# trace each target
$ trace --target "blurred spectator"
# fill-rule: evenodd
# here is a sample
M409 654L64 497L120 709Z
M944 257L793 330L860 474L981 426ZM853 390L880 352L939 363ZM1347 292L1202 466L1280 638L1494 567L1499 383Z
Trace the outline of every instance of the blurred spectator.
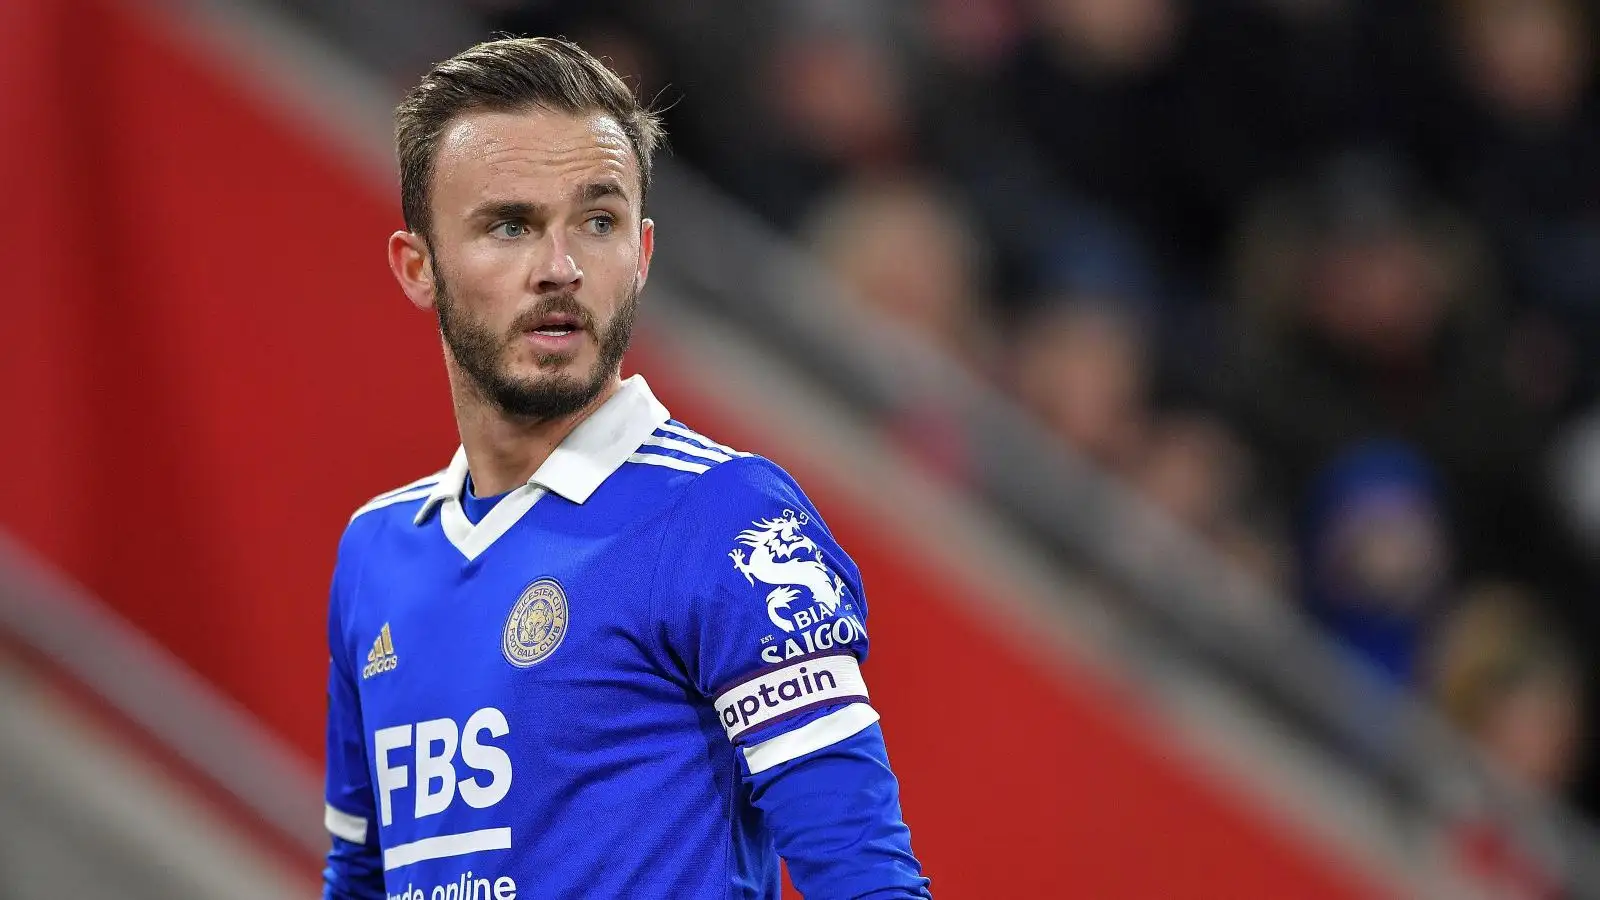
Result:
M1275 583L1281 579L1282 558L1251 524L1246 508L1254 471L1247 450L1220 421L1199 411L1157 411L1151 403L1150 352L1143 318L1123 300L1104 294L1090 293L1063 297L1035 312L1019 331L1012 378L1020 399L1063 444L1124 481L1162 511L1229 558Z
M1044 0L1034 3L1038 24L1063 55L1070 54L1073 66L1110 75L1143 72L1159 64L1169 55L1176 42L1184 10L1173 0Z
M787 36L780 40L771 57L772 100L782 128L781 141L794 142L789 149L822 160L856 167L899 158L906 152L902 123L906 120L904 92L895 65L873 43L846 33L815 32Z
M974 372L988 372L994 359L996 338L984 288L982 249L962 209L940 186L910 177L885 180L857 180L824 200L802 230L805 242L832 273L877 314L891 320Z
M1029 0L1032 30L1007 69L1003 94L1063 179L1093 203L1130 220L1170 270L1168 274L1200 291L1207 287L1241 200L1255 193L1264 180L1286 176L1329 145L1364 136L1363 90L1376 79L1357 4L1336 0L1279 3L1272 0Z
M925 36L939 62L949 68L969 76L983 76L997 71L1015 51L1024 35L1024 24L1019 7L1021 0L930 0L926 9Z
M864 35L843 28L810 26L780 32L764 53L754 79L744 89L754 90L760 101L755 120L744 124L741 155L727 160L734 189L770 221L791 231L809 215L815 202L853 178L892 174L914 161L904 73L888 49Z
M1382 442L1358 445L1336 459L1315 481L1301 520L1302 594L1308 611L1349 647L1395 684L1412 686L1419 652L1425 645L1426 631L1448 593L1453 557L1436 477L1426 461L1404 444Z
M1006 70L1000 89L1059 176L1093 202L1130 218L1164 253L1171 249L1169 224L1188 195L1179 183L1194 142L1175 117L1177 85L1173 54L1186 20L1175 0L1031 0L1032 32Z
M1542 612L1530 588L1510 582L1483 582L1467 588L1456 610L1442 622L1431 648L1427 693L1449 721L1504 773L1529 791L1527 799L1564 795L1578 773L1585 730L1583 678L1571 645ZM1468 808L1453 838L1465 868L1501 891L1496 896L1548 900L1564 895L1556 888L1559 854L1544 859L1507 830L1505 816Z
M1133 474L1145 437L1150 359L1141 322L1114 301L1083 297L1061 300L1035 314L1019 331L1014 359L1014 379L1019 398L1060 441L1104 469L1127 478Z
M1551 451L1551 473L1554 492L1559 501L1565 524L1580 545L1585 556L1592 560L1600 560L1600 411L1592 410L1568 425L1554 442Z
M489 19L491 31L516 35L555 35L574 40L603 60L645 97L660 86L659 64L649 41L644 39L632 4L624 0L595 0L579 5L540 0L466 0Z
M1253 462L1247 448L1216 418L1197 411L1159 413L1151 424L1134 476L1134 486L1144 497L1225 556L1271 586L1285 586L1289 562L1280 548L1271 538L1262 511L1252 507L1257 498Z
M1479 293L1486 287L1469 229L1432 201L1383 157L1357 156L1338 159L1312 182L1267 205L1245 234L1238 275L1240 349L1223 374L1231 408L1283 497L1301 497L1314 475L1351 444L1376 437L1407 440L1440 472L1441 489L1465 556L1484 567L1524 564L1530 529L1547 524L1534 509L1539 488L1533 475L1533 437L1527 412L1512 391L1504 369L1504 348L1493 330L1493 309Z
M1443 711L1464 733L1476 740L1486 754L1525 785L1559 795L1572 779L1577 762L1581 729L1581 678L1570 645L1545 621L1527 590L1519 586L1489 583L1468 590L1458 610L1444 624L1434 653L1431 690Z
M916 112L918 149L927 165L945 174L975 216L974 222L994 260L991 274L1001 313L1010 325L1027 313L1023 299L1075 288L1085 279L1116 280L1119 292L1134 294L1142 304L1164 300L1164 282L1141 236L1122 216L1095 203L1062 178L1052 160L1035 147L997 99L996 73L945 70L924 73L918 92L923 101Z
M1577 0L1455 0L1447 5L1460 101L1425 115L1422 143L1441 159L1450 184L1487 228L1502 256L1516 300L1556 326L1546 333L1568 336L1578 368L1576 385L1561 384L1551 405L1594 397L1600 370L1594 362L1600 347L1600 167L1600 103L1593 91L1595 59L1594 32L1585 7Z
M1560 123L1578 111L1588 85L1591 49L1584 9L1574 0L1454 0L1452 6L1463 56L1464 77L1492 113L1508 121L1520 121L1530 125Z
M804 240L835 278L848 288L850 297L865 304L867 314L894 324L906 334L966 368L976 378L989 379L997 358L999 337L985 292L981 247L968 222L968 216L949 194L931 182L906 177L883 180L863 179L852 182L820 203L802 230ZM968 463L964 434L946 400L916 379L917 366L899 367L904 380L888 429L921 461L947 477L964 478Z

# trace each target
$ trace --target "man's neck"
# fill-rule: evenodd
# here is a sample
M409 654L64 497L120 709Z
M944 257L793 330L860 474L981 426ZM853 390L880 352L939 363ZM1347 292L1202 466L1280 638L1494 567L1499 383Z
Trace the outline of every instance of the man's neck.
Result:
M502 494L526 483L567 436L583 421L616 393L621 383L619 375L613 377L595 400L581 410L568 416L545 420L526 420L508 416L475 391L462 385L457 377L451 377L452 396L459 432L467 458L474 496L486 497Z

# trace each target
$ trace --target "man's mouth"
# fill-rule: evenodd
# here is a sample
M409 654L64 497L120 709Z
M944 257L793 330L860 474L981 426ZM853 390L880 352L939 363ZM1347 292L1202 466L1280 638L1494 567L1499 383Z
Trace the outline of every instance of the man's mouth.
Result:
M550 337L563 337L583 329L578 317L567 314L552 314L540 318L532 327L525 330L535 334Z

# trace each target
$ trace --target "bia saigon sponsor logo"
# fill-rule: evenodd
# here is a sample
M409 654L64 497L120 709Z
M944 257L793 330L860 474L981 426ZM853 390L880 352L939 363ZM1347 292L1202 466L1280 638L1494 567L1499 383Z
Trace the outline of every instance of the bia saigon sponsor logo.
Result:
M844 583L826 566L820 548L800 530L808 521L808 514L785 510L778 518L756 520L751 528L738 533L735 542L748 550L737 547L729 553L735 568L752 586L758 581L774 587L766 596L767 613L772 623L785 632L796 632L793 603L804 600L810 603L809 610L820 610L832 615L838 612Z
M738 546L729 553L735 569L752 585L760 582L771 587L765 598L768 618L785 636L781 642L776 634L766 637L761 655L765 662L776 663L850 643L866 635L864 626L847 601L843 582L826 564L821 548L803 532L809 521L808 513L786 509L778 517L758 520L734 538Z
M847 614L827 617L814 627L779 641L773 635L764 640L761 655L763 662L777 663L826 651L847 645L867 635L864 626L854 614ZM814 623L810 620L797 622L798 627L807 628Z

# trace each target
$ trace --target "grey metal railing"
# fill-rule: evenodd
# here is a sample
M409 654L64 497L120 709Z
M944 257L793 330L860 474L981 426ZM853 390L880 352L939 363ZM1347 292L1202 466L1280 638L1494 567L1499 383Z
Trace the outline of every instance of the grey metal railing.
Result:
M325 851L320 783L314 772L250 715L131 624L124 621L64 575L51 571L0 529L0 636L21 644L58 671L97 694L132 725L167 748L200 775L233 798L291 845L314 857Z
M53 680L39 678L33 668L8 657L5 643L0 642L0 898L11 900L217 900L273 900L311 894L317 868L312 857L299 866L285 864L259 843L259 836L212 809L208 800L148 761L119 733L66 699Z

